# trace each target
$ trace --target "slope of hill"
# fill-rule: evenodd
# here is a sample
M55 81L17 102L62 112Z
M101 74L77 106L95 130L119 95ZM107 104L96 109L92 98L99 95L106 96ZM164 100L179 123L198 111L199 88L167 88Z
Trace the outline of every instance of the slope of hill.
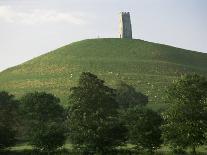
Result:
M207 76L207 54L196 52L186 50L164 45L152 43L140 40L116 39L92 39L73 43L33 59L20 65L8 69L0 73L0 90L5 90L20 96L24 93L37 90L38 91L45 91L53 93L61 98L63 103L65 104L69 92L69 88L75 85L82 71L89 71L98 75L100 78L105 80L108 85L114 86L120 80L124 81L136 87L137 89L150 96L151 103L162 103L162 95L166 86L182 74L187 73L198 73Z

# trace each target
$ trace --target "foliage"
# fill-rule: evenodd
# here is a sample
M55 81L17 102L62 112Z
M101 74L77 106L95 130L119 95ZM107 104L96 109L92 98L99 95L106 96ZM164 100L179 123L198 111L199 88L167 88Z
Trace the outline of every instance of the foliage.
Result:
M15 144L16 140L17 129L19 121L18 118L18 111L19 103L14 97L14 96L9 94L9 93L3 91L1 92L0 93L0 149L3 149L7 147L13 146Z
M120 82L118 85L116 93L117 95L116 100L119 104L121 109L122 108L124 109L140 105L141 106L143 106L147 104L148 102L148 97L140 92L137 92L134 87L127 84L123 82Z
M46 151L52 151L63 145L66 139L66 128L64 124L65 120L65 113L63 107L59 105L60 100L51 94L48 94L44 92L37 92L33 93L29 93L22 97L21 102L22 108L22 113L24 116L25 123L27 128L25 129L28 136L28 139L31 144L36 148Z
M164 124L162 128L163 130L163 135L165 142L171 145L175 149L182 149L187 147L191 147L194 153L196 148L197 147L204 144L206 140L207 122L207 105L206 101L207 97L207 80L203 77L195 74L193 75L188 75L184 76L180 79L174 82L167 92L167 101L170 102L170 106L168 110L163 114L164 120Z
M78 86L71 89L71 93L69 97L70 108L69 109L69 118L70 138L73 144L77 147L81 147L90 151L103 153L104 152L110 150L119 145L124 141L125 135L125 129L121 123L119 122L117 108L118 110L118 104L115 99L115 95L114 90L104 85L104 81L97 78L97 76L87 72L81 74Z
M162 143L161 136L161 131L160 127L162 122L162 119L160 115L156 112L152 111L152 110L145 107L135 106L137 107L130 108L126 111L125 116L126 125L128 130L128 134L129 142L134 145L136 145L136 148L139 149L145 149L151 152L159 148Z

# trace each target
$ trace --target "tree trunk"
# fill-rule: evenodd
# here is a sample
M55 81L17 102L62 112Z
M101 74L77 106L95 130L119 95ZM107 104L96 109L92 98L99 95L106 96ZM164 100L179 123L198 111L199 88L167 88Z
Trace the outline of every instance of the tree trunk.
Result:
M192 154L195 155L196 155L196 147L194 145L192 148Z

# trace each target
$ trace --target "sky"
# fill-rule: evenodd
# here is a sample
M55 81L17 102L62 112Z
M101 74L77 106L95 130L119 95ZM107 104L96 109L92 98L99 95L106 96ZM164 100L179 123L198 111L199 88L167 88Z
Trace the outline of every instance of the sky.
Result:
M119 27L119 12L130 12L131 16L133 32L133 38L170 45L191 50L207 53L207 0L0 0L0 71L5 69L22 63L40 55L76 41L93 38L114 38L118 37Z

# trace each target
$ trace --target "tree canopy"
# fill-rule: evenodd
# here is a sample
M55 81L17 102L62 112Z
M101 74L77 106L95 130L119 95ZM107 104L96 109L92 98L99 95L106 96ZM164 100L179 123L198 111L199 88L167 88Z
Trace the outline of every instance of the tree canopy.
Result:
M164 121L164 125L162 126L163 132L163 137L166 143L170 144L174 149L183 149L187 147L191 147L193 152L195 153L195 149L199 146L204 144L206 140L207 122L207 101L206 103L207 95L207 81L204 77L194 74L196 75L187 75L178 80L173 83L167 92L167 100L170 104L169 108L163 115Z
M65 143L66 137L66 128L64 123L66 118L65 117L65 112L62 106L59 105L60 100L51 94L48 94L44 92L36 92L34 93L29 93L22 97L21 99L22 113L24 117L27 137L30 143L31 144L35 147L42 150L47 151L52 151L60 147Z
M5 149L3 148L9 147L15 144L16 140L17 128L19 123L18 116L18 111L19 103L15 98L15 97L7 92L2 91L1 93L0 91L0 149Z
M88 72L85 72L81 74L79 81L78 86L72 88L71 93L69 97L70 108L69 109L69 118L70 138L73 144L77 147L81 147L90 151L103 152L114 148L122 143L125 137L124 132L125 134L125 129L123 125L119 122L117 108L118 110L118 104L115 99L116 95L113 89L105 85L103 80L98 79L98 77Z
M122 109L133 107L138 105L143 106L147 104L148 102L148 97L140 92L136 91L136 89L134 87L123 82L119 82L117 85L116 96L116 100L119 104L120 108L124 108Z
M158 148L159 148L162 143L161 136L161 128L162 119L160 115L156 112L152 111L152 110L145 107L137 106L136 107L130 108L126 111L125 116L126 125L128 130L128 138L130 143L136 145L136 148L139 149L145 149L148 151L152 152Z

